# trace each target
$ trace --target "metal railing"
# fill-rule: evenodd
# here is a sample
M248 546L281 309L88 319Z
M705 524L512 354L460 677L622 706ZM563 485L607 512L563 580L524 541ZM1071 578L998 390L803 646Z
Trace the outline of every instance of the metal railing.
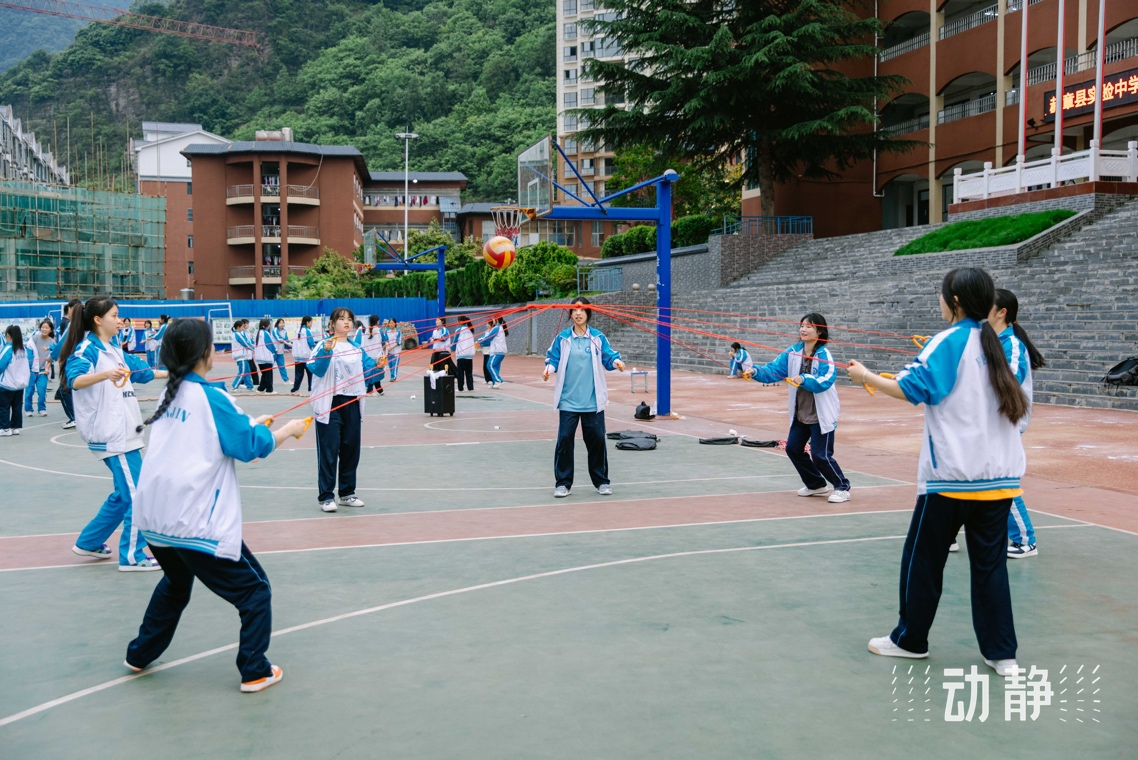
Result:
M996 97L994 93L975 100L951 106L938 113L938 124L944 124L995 110L996 106Z
M1106 64L1111 64L1132 57L1138 56L1138 38L1131 38L1113 43L1107 46L1104 52ZM1064 67L1065 75L1069 75L1093 69L1097 66L1097 51L1087 51L1087 52L1066 58ZM1056 62L1052 62L1028 70L1028 85L1033 85L1055 80L1057 68Z
M897 135L906 134L928 128L930 123L930 118L927 113L920 116L892 125L881 128L882 132L889 135Z
M229 273L229 279L252 279L256 277L257 266L253 265L242 265L244 266L231 267ZM279 265L266 265L262 267L262 277L265 279L281 277L283 267ZM288 266L288 274L291 276L303 276L307 268L302 266Z
M722 234L727 235L769 235L792 234L813 234L813 216L724 216Z
M577 268L579 292L614 292L622 290L623 283L622 268L618 266L597 267L592 264L579 264Z
M266 183L261 185L261 197L268 197L279 198L281 194L281 189L280 185Z
M929 45L930 39L930 34L926 32L910 39L884 49L877 55L880 62L884 62L892 59L909 52Z
M1022 8L1022 0L1008 0L1007 7L1007 13L1019 12ZM1044 0L1030 0L1029 5L1033 5L1043 1Z
M318 227L312 226L302 226L288 225L287 229L289 238L300 238L319 239L320 236Z
M992 5L947 23L939 29L939 38L943 40L949 37L977 27L997 19L998 13L998 5Z
M246 184L244 185L240 185L228 186L226 189L226 198L234 198L253 197L253 184Z
M287 225L287 230L289 238L298 238L319 239L319 228L314 226ZM254 237L256 225L238 225L227 228L227 239L242 238L250 238ZM280 225L262 224L260 233L261 239L280 239L282 230Z
M1005 106L1011 106L1019 104L1019 93L1018 88L1013 88L1005 91Z
M287 186L289 198L293 197L309 199L319 199L319 189L315 187L290 184Z
M1056 187L1083 181L1095 182L1104 177L1118 178L1125 182L1138 182L1138 141L1130 141L1126 151L1100 149L1093 139L1091 149L1061 156L1053 155L1048 158L1027 162L1018 161L1009 167L993 168L992 162L985 162L983 171L965 175L959 167L954 173L953 197L957 202L982 199L1018 193L1028 188L1044 186Z

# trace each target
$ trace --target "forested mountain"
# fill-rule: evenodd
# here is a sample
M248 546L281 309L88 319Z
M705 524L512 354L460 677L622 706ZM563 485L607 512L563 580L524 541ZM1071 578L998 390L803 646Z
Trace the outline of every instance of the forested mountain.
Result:
M62 17L38 14L6 8L0 8L0 71L4 71L40 48L51 53L64 49L74 40L77 31L85 25L84 21ZM115 3L110 0L85 0L85 5L105 8L121 6L122 2Z
M83 155L104 151L116 172L128 132L137 138L141 120L200 122L208 130L237 139L252 139L254 130L293 126L298 141L353 144L364 153L372 170L402 170L403 150L394 133L408 127L422 136L412 147L412 171L459 170L470 178L470 198L490 200L516 194L516 152L555 127L555 0L176 0L167 4L134 4L134 10L258 32L263 42L261 51L97 24L82 29L68 48L52 55L39 52L0 75L0 103L9 103L48 144L58 134L57 156L67 157L66 126L69 120L72 177L83 177Z

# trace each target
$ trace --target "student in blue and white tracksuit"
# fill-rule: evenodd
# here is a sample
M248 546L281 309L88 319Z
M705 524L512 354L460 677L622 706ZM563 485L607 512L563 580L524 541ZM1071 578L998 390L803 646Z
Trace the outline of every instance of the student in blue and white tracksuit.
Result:
M430 371L438 372L445 370L448 374L455 375L456 369L451 358L451 345L450 332L447 327L445 317L437 317L436 326L429 339L432 351L430 363Z
M157 363L149 366L161 369L165 369L161 363L161 348L165 333L170 320L169 316L165 314L159 314L159 327L155 330L153 339L155 356Z
M989 320L1000 339L1012 371L1024 392L1030 405L1033 401L1033 371L1047 365L1044 357L1018 322L1018 299L1012 292L1004 289L997 289L995 302ZM1008 522L1009 541L1008 557L1016 559L1038 555L1034 528L1022 496L1014 496ZM1026 431L1030 418L1030 413L1021 420L1018 427L1021 434Z
M826 344L829 340L828 325L822 314L810 313L801 319L799 331L802 342L788 348L770 363L743 375L761 383L788 381L788 404L791 423L785 451L805 485L797 494L804 497L827 494L830 490L827 481L834 487L827 500L832 503L842 503L850 500L850 484L833 456L835 432L840 412L840 404L835 384L837 369ZM810 445L810 455L804 453L807 441Z
M236 661L241 677L241 692L258 692L280 681L284 672L265 658L272 630L271 587L264 569L243 541L241 496L234 464L267 457L289 436L302 437L307 424L296 418L271 429L264 424L268 417L254 419L243 413L221 383L209 383L205 378L212 367L212 332L206 322L182 318L169 325L162 353L171 375L154 415L144 423L151 426L150 450L139 478L135 498L135 523L150 545L165 574L154 590L137 636L128 646L124 665L138 673L159 658L171 643L182 613L189 602L195 578L240 611L241 629Z
M590 480L601 495L611 495L612 491L608 471L605 417L608 395L605 371L616 369L623 372L624 366L619 353L613 350L604 334L588 325L591 310L588 298L579 297L573 300L570 315L573 325L556 336L547 352L543 380L548 380L550 374L556 372L557 376L554 391L554 403L559 412L559 427L554 456L555 498L562 498L570 495L574 479L574 440L579 422L587 451Z
M104 560L113 554L104 542L122 523L119 551L119 570L159 570L157 563L144 553L145 541L132 523L132 505L142 463L143 436L140 431L141 415L133 383L146 383L166 376L167 372L150 368L136 356L124 353L111 343L118 330L118 307L113 299L95 297L73 310L68 338L61 350L65 381L72 390L78 432L88 447L111 471L115 489L81 533L73 547L75 554Z
M395 319L392 318L388 320L387 337L385 348L390 379L394 384L398 379L398 373L402 349L403 351L403 336Z
M147 364L152 368L157 366L157 345L155 338L157 331L153 328L153 324L151 320L144 320L144 346Z
M71 299L63 310L63 315L61 319L59 335L50 350L51 362L59 362L61 349L68 336L70 324L70 315L76 306L81 306L83 302L78 299ZM76 425L73 404L73 398L71 390L64 378L62 368L60 366L60 382L55 395L60 402L68 421L61 426L65 429L73 429Z
M289 378L286 369L286 359L285 352L290 349L291 344L285 326L284 318L275 321L270 334L277 352L274 357L276 364L281 376L282 381L288 382Z
M239 319L233 323L232 330L233 340L231 354L237 366L237 373L233 380L231 388L235 389L242 386L248 389L253 389L254 385L251 368L253 355L253 345L245 330L249 320Z
M336 492L338 483L339 506L364 507L364 502L355 495L357 471L360 457L363 409L368 382L377 372L376 366L364 351L347 339L353 330L354 314L347 307L338 307L331 313L329 325L334 334L318 347L310 363L314 377L311 407L316 419L318 468L318 500L324 512L337 512Z
M0 437L19 435L23 425L22 401L32 376L32 367L36 364L37 354L34 342L30 341L25 344L20 326L12 324L7 327L4 334L4 341L0 346Z
M31 376L24 397L24 411L30 417L34 412L33 406L34 401L40 416L47 416L46 405L46 393L51 367L50 352L54 342L54 325L50 319L44 319L39 326L39 332L28 341L34 351L34 363L31 369Z
M273 370L277 353L276 343L272 338L270 327L271 321L267 318L260 318L254 340L254 361L257 365L260 377L257 393L273 393Z
M488 357L486 366L491 378L491 388L499 388L504 382L501 375L501 367L507 351L507 342L508 330L504 318L499 317L491 321L491 326L477 341Z
M1015 665L1017 647L1007 569L1007 522L1012 499L1021 494L1020 479L1026 466L1017 424L1026 417L1031 406L1009 367L997 334L986 320L996 297L992 278L981 268L963 268L950 271L942 282L940 300L941 315L952 325L928 341L915 360L893 379L884 378L852 360L848 372L853 381L874 387L893 397L924 405L925 427L917 475L918 497L903 550L900 573L900 617L890 635L869 640L869 651L879 655L912 658L928 657L930 629L942 594L943 571L950 547L962 525L965 529L971 573L972 620L982 657L1002 677Z
M475 343L470 321L468 317L463 315L458 317L458 325L453 334L453 352L455 357L458 391L473 391L473 360L475 352Z
M384 369L385 361L384 345L386 341L385 331L381 327L378 315L369 315L368 326L362 335L360 347L376 366L377 370L368 382L368 392L374 392L379 395L383 395L382 381L385 375Z
M739 342L733 342L730 347L730 377L735 377L744 378L749 371L753 369L753 362L746 349L741 346Z
M292 351L294 363L295 380L291 390L293 394L297 394L307 373L307 390L311 394L312 378L312 373L307 364L311 359L316 343L311 330L312 317L306 315L302 319L295 338L292 343Z

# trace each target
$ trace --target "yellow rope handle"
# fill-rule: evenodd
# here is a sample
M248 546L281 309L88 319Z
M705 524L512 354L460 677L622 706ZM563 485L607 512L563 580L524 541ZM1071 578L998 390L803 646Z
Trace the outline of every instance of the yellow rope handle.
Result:
M911 338L912 342L919 348L923 349L925 345L930 339L931 336L913 335Z
M789 378L784 378L784 381L788 384L794 387L800 387L801 384L799 383L794 382L793 379L788 377Z
M123 388L129 379L130 375L129 370L128 373L116 380L112 379L112 384L117 388ZM128 369L125 365L121 365L116 369Z

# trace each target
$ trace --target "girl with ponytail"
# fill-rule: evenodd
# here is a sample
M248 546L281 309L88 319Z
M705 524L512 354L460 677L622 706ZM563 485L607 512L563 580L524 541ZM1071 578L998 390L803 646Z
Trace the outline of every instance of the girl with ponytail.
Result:
M1012 499L1022 494L1019 482L1026 465L1017 423L1027 416L1030 404L1009 366L998 336L987 320L996 296L993 281L986 271L975 267L951 270L942 280L939 303L941 315L951 326L928 341L915 360L893 378L885 378L853 360L848 370L851 379L917 405L924 404L925 432L918 468L918 497L903 550L900 577L900 620L890 635L869 640L869 651L879 655L910 658L928 658L928 636L941 595L944 564L961 525L965 527L972 582L972 618L982 657L1002 677L1015 668L1016 641L1007 570L1007 525Z
M1018 299L1011 291L998 288L995 292L995 303L989 316L989 322L998 334L1010 367L1030 403L1033 397L1033 371L1046 365L1043 355L1031 341L1026 332L1018 323ZM1022 496L1014 496L1007 525L1010 543L1007 552L1009 558L1023 558L1037 555L1037 549L1033 525ZM1021 434L1026 430L1031 412L1018 425Z
M116 301L103 297L96 297L73 309L67 334L60 351L64 383L70 388L78 432L89 448L111 471L115 489L77 539L72 552L82 556L106 559L113 555L105 542L121 522L123 527L119 547L119 571L147 571L160 569L156 561L144 553L145 543L132 519L132 507L142 463L141 414L133 385L168 376L164 370L153 370L137 356L122 351L115 341L120 325Z
M135 520L165 572L151 598L137 637L128 646L124 666L138 673L166 651L190 597L195 577L240 611L241 629L237 659L242 692L258 692L282 680L282 669L271 664L265 656L271 635L271 589L262 565L243 542L241 499L235 464L269 456L289 436L300 438L308 428L305 419L295 419L270 429L270 417L251 418L239 409L223 384L205 380L213 365L212 329L202 320L178 318L169 325L161 351L161 360L169 369L169 378L156 411L144 424L152 427L149 453L136 489Z
M26 346L21 329L18 325L12 324L7 327L0 342L0 437L19 435L23 425L23 419L20 402L23 398L32 376L32 369L37 357L35 346L30 340Z

